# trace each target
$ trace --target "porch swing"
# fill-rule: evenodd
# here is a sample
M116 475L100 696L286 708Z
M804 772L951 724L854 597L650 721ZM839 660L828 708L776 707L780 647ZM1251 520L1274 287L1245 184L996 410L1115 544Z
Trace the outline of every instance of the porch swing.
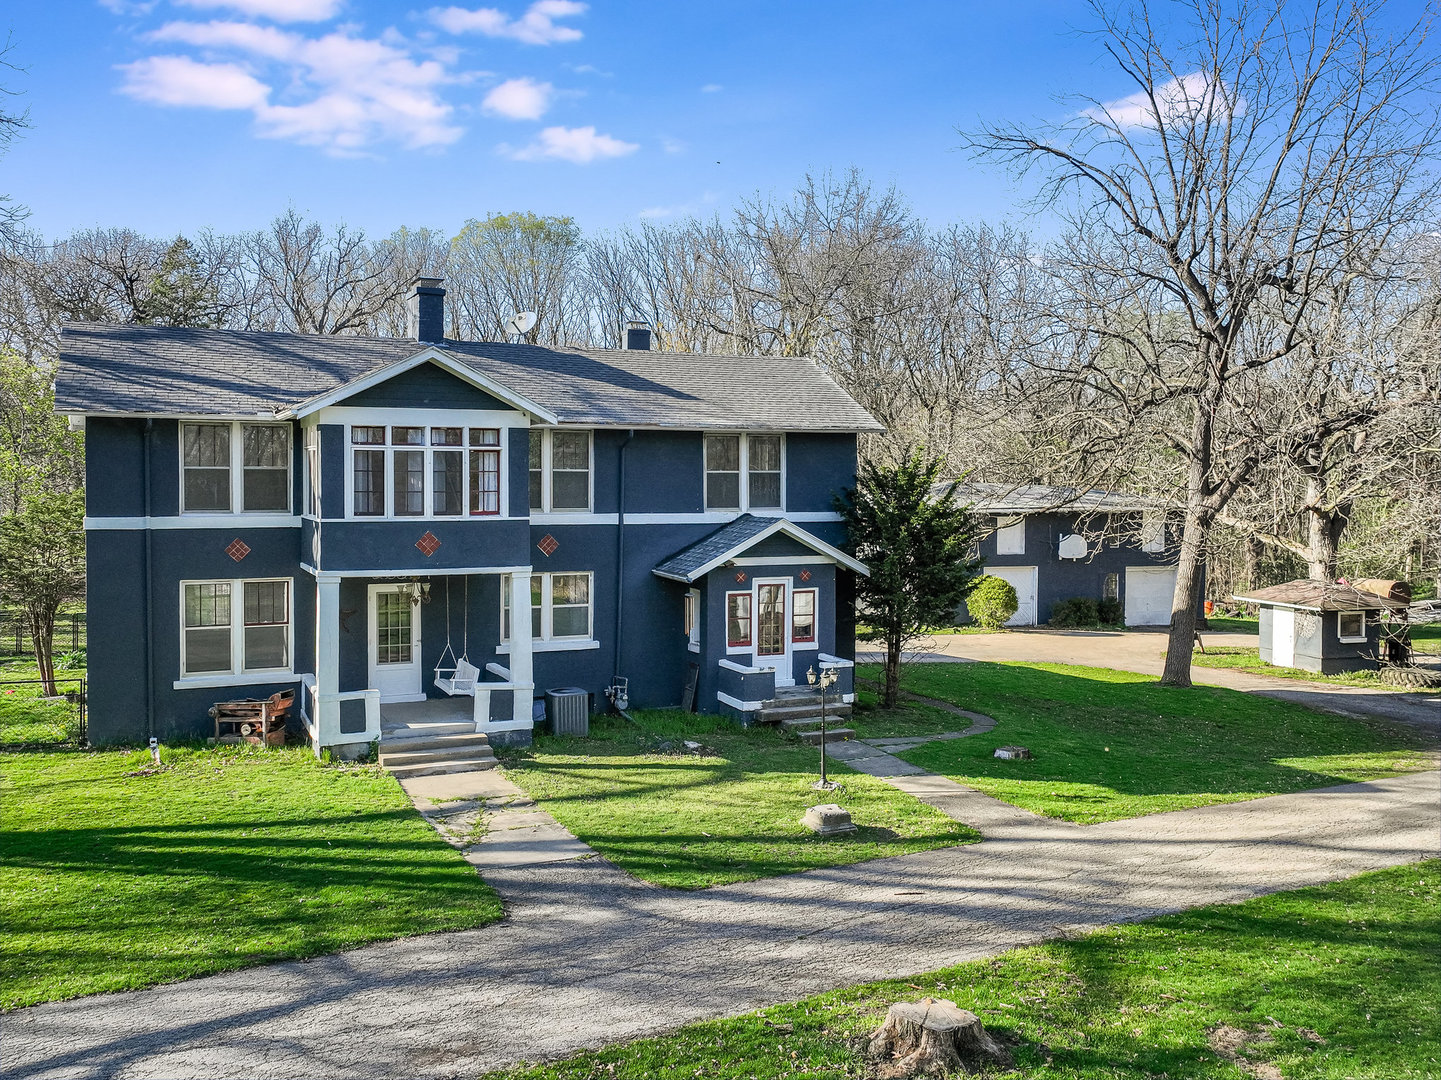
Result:
M446 581L446 643L435 670L434 685L449 696L475 696L477 683L481 673L468 659L469 577L465 578L463 610L463 641L462 652L458 657L454 654L451 643L450 593L451 581L448 575ZM450 659L450 666L446 666L447 655Z

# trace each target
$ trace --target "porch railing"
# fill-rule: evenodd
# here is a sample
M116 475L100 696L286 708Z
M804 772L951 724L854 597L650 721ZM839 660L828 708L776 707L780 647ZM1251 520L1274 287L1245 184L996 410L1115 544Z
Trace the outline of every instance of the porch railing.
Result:
M381 737L380 691L372 689L321 694L312 674L302 674L300 679L305 691L301 705L301 715L311 739L312 746L317 758L325 747L346 744L378 741ZM342 726L347 714L354 710L345 708L346 702L362 702L363 729L356 731L343 731Z
M518 682L513 679L511 670L498 663L487 663L485 672L496 677L499 681L477 681L475 685L475 698L474 717L477 731L481 733L532 729L533 724L531 713L534 690L534 682ZM509 718L493 716L491 695L499 691L512 693L512 706Z

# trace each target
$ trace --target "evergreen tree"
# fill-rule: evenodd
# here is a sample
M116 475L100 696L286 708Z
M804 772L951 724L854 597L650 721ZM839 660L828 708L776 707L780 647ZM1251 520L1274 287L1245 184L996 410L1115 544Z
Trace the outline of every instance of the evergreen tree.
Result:
M151 281L149 300L142 323L159 325L207 328L214 326L212 311L215 290L206 280L200 261L191 242L182 235L177 237L166 250Z
M957 503L956 483L937 485L943 461L916 448L904 455L896 465L861 464L856 488L847 490L837 502L857 557L870 567L870 576L857 579L857 598L865 619L886 648L883 706L891 709L898 703L901 654L906 645L923 636L928 628L949 623L977 577L982 561L971 553L979 530L969 506Z

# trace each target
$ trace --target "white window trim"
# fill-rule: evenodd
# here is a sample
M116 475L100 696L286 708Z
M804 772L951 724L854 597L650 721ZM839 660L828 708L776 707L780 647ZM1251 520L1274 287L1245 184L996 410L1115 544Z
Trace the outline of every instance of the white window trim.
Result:
M315 521L321 519L321 499L323 487L323 478L321 474L321 447L319 424L309 424L302 427L303 469L303 484L301 517Z
M219 686L284 681L284 676L293 676L295 661L295 605L296 593L294 579L282 577L227 579L206 578L182 580L179 584L179 612L180 654L179 677L174 684L175 688L209 685ZM227 584L231 586L231 668L229 672L186 673L187 627L185 623L185 593L188 585ZM246 671L244 667L244 584L283 581L287 586L287 648L291 662L290 666Z
M593 571L551 571L527 575L541 578L541 596L539 608L541 615L541 635L532 638L532 650L537 651L566 651L598 648L599 644L594 635L595 603L595 576ZM571 576L582 575L588 578L588 626L586 634L557 636L553 632L553 579L557 576ZM511 639L505 633L506 616L509 609L508 597L512 575L507 574L501 578L502 597L499 616L500 628L500 642L497 653L510 653Z
M997 517L995 533L996 537L996 555L1022 555L1026 554L1025 545L1025 529L1026 519L1023 515L1012 518ZM1005 534L1009 539L1019 536L1019 546L1012 550L1002 550L1002 538Z
M690 624L687 647L689 651L698 653L700 649L700 626L701 594L699 589L691 588L686 593L687 602L690 606Z
M1139 533L1140 546L1143 553L1160 554L1165 552L1167 535L1165 510L1147 510L1143 512L1142 523Z
M372 419L348 421L343 426L345 461L345 519L358 522L402 522L429 521L448 522L509 519L508 446L509 426L471 419L457 420L448 414L435 414L441 418L419 421L408 415L405 419L392 421L390 417L377 412ZM398 450L424 452L424 513L419 515L395 515L394 507L393 454ZM385 453L385 468L382 486L386 513L357 515L354 510L354 463L356 450L375 450ZM499 514L471 514L470 509L470 454L471 450L498 450L500 455ZM463 511L457 515L437 515L433 513L434 495L433 452L437 451L461 452ZM427 441L426 445L396 446L390 442L392 427L424 427ZM429 446L429 433L432 428L461 427L463 432L461 446ZM352 442L352 429L358 427L384 427L387 441L383 444L356 444ZM470 429L500 430L499 446L472 447L469 443Z
M792 652L819 650L820 626L819 588L815 586L803 586L798 588L791 588L788 600L788 606L790 610L790 619L788 627ZM812 638L808 641L797 641L794 635L795 599L799 594L807 592L813 594L812 621L813 619Z
M530 429L541 434L541 508L529 507L529 447L527 443L527 458L526 505L531 515L550 514L574 515L588 517L594 513L595 502L594 491L596 468L594 429L560 428L545 427ZM588 464L587 507L583 509L565 508L557 511L553 509L553 435L557 430L568 432L584 431L588 438Z
M1364 643L1368 641L1366 612L1337 612L1337 630L1338 640L1343 643ZM1349 636L1342 633L1341 627L1342 619L1348 615L1360 615L1362 632L1359 636Z
M262 516L293 515L294 451L295 436L293 425L283 421L232 421L203 418L180 420L177 430L177 459L179 467L178 499L181 515ZM184 427L197 425L230 426L230 462L228 467L230 486L230 510L201 509L190 510L185 507L185 450ZM286 475L286 507L282 510L244 510L244 476L242 427L283 427L287 432Z
M755 512L762 514L784 514L787 502L788 479L787 470L788 455L786 434L779 432L749 432L719 430L703 432L701 443L701 464L703 484L703 498L702 507L709 513L752 513L749 486L749 438L752 434L762 437L779 438L781 455L779 505L755 508ZM706 441L712 436L729 437L739 437L739 507L711 508L709 501L709 470L706 458Z

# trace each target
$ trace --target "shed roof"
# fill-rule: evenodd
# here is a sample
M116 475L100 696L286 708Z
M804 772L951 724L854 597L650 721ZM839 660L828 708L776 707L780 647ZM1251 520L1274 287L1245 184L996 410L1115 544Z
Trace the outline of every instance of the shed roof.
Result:
M692 583L769 536L783 534L818 553L834 560L845 568L867 576L870 572L864 564L784 518L765 518L744 514L711 534L658 564L652 571L658 576L687 583Z
M989 513L1088 512L1128 512L1166 508L1169 504L1163 500L1129 493L1061 486L974 482L962 482L956 488L959 501L972 504L976 510ZM950 482L935 485L935 493L943 492Z
M62 412L85 414L220 415L241 416L280 413L430 349L439 348L454 361L552 413L561 424L743 430L877 432L883 428L812 359L801 357L728 356L452 341L426 347L411 339L317 335L69 322L62 329L56 408Z
M1399 608L1406 606L1369 592L1362 591L1347 583L1301 579L1236 595L1232 599L1244 602L1317 611L1360 611Z

